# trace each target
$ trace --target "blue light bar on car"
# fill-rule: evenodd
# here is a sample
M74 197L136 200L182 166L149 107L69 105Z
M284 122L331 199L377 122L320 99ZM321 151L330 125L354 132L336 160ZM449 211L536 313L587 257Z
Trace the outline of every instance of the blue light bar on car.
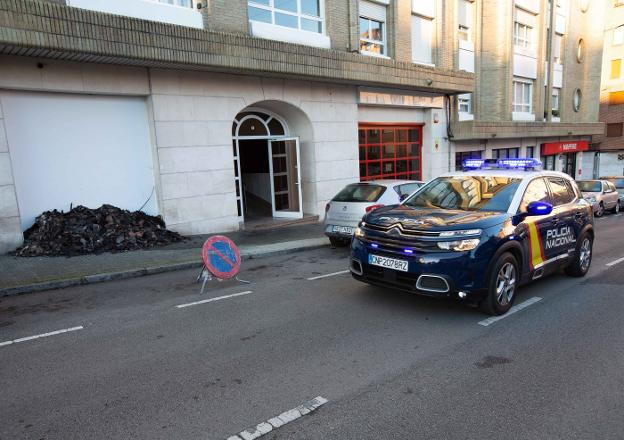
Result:
M464 169L477 169L482 168L485 163L485 159L465 159L462 163Z
M542 167L542 163L540 160L533 158L508 158L504 159L499 159L497 163L499 168L516 169L534 169Z

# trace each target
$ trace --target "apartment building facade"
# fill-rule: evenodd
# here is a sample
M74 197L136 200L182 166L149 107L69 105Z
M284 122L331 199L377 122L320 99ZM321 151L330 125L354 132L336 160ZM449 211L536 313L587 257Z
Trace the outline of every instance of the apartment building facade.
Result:
M453 95L474 90L474 75L456 69L454 40L443 38L451 0L428 2L404 0L203 0L0 0L0 249L6 251L21 243L22 233L44 209L66 210L79 204L96 207L103 203L162 215L169 228L188 234L234 230L265 218L300 218L306 215L323 217L326 204L345 184L363 179L390 178L428 179L448 169L449 150L445 106Z
M595 177L606 176L624 176L624 78L622 70L622 63L624 59L624 1L608 0L607 11L605 19L604 45L600 100L600 120L606 124L604 135L597 137L595 147L598 173Z
M476 74L475 94L459 95L457 102L457 117L451 124L456 168L467 158L535 157L543 161L545 168L565 172L576 178L591 178L594 170L595 153L589 150L593 140L602 133L603 127L598 121L598 104L602 38L600 30L604 12L604 2L585 0L555 0L555 9L551 15L550 1L530 0L501 1L493 0L483 0L472 2L464 1L471 13L462 15L469 17L468 32L460 35L460 47L475 47L474 69L466 69ZM460 51L460 69L465 69ZM479 31L470 32L471 26Z

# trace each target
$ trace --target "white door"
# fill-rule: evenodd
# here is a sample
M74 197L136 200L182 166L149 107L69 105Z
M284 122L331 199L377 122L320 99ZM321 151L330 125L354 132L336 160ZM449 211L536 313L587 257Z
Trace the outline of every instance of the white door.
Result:
M295 137L269 141L269 164L271 181L272 207L273 216L279 218L303 218L300 169L299 164L300 159L299 144L299 138Z

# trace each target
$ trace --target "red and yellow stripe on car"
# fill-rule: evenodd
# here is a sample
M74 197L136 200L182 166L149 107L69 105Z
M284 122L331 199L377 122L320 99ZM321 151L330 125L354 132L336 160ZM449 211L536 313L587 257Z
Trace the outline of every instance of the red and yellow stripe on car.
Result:
M544 255L541 237L539 230L536 223L532 222L527 224L528 228L529 242L530 256L530 260L531 270L536 269L543 266L545 260Z

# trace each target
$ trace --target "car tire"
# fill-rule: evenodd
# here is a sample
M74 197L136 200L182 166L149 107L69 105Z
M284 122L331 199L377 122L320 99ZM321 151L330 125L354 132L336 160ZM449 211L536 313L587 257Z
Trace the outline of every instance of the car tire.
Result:
M612 208L612 213L618 215L620 211L620 204L618 200L615 205L613 209Z
M332 247L332 248L345 247L347 246L348 243L349 242L344 239L336 238L334 237L330 237L329 240Z
M565 268L565 272L568 276L577 277L582 277L586 275L591 265L593 248L593 239L592 235L586 232L587 233L582 234L580 238L577 242L577 247L573 261Z
M487 296L480 304L481 310L488 314L496 316L505 314L512 306L515 299L520 277L518 262L512 254L508 253L503 253L498 259L494 265L489 276L488 283L488 292Z
M598 217L602 217L604 214L604 206L603 202L600 202L599 205L598 209L595 213L594 216L600 218Z

